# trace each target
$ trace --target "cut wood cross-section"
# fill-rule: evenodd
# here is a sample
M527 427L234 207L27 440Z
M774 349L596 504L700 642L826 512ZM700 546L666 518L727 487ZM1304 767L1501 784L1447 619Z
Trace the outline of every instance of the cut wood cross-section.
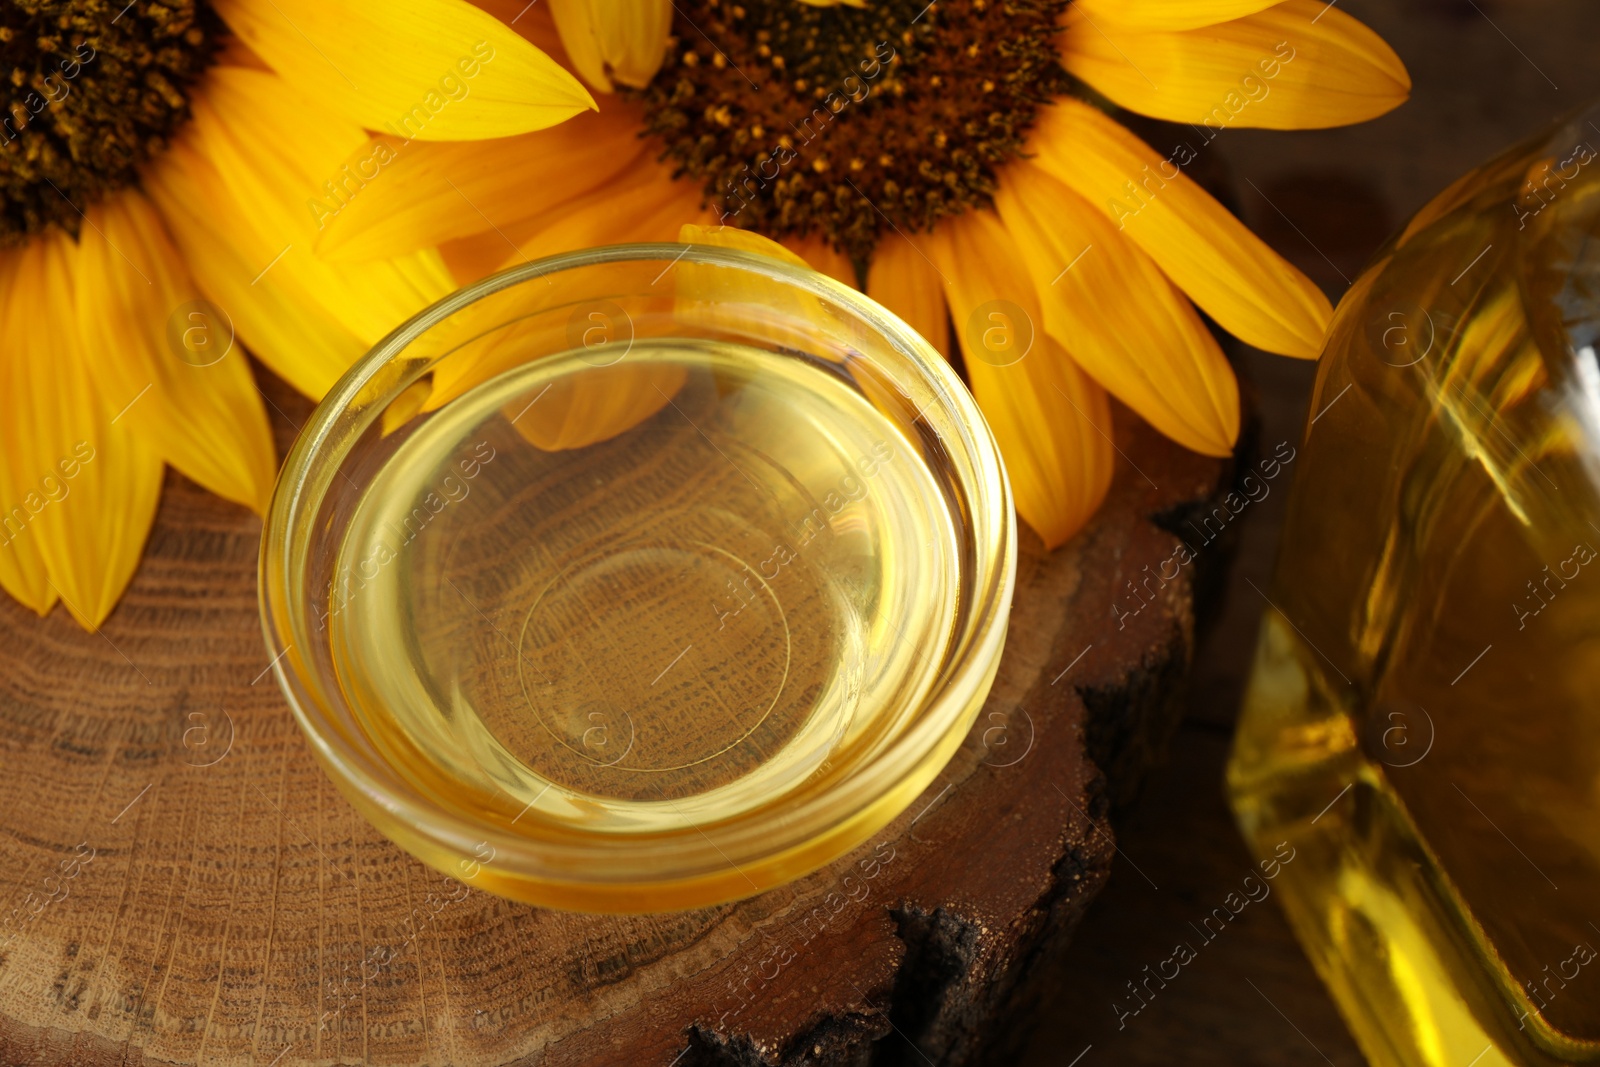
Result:
M314 762L269 672L255 606L259 520L171 476L144 562L127 596L99 634L85 634L59 609L43 621L0 597L0 1065L500 1065L893 1064L1003 1062L1048 993L1047 966L1106 879L1114 850L1105 810L1141 773L1169 731L1192 644L1194 583L1221 547L1180 565L1177 539L1154 521L1216 494L1226 465L1186 453L1119 411L1117 479L1103 511L1069 546L1048 555L1024 529L1015 605L999 679L963 749L907 812L852 855L798 882L743 902L687 913L647 916L571 915L505 901L441 876L390 844L355 814ZM267 386L284 435L309 407L280 386Z

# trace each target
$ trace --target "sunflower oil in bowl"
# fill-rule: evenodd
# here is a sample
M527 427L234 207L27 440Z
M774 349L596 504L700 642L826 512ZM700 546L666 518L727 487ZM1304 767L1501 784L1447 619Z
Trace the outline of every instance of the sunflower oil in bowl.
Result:
M814 776L844 774L870 760L912 722L935 684L955 618L962 564L946 488L934 469L836 365L712 339L660 339L577 350L529 362L472 388L398 435L363 488L338 548L335 585L324 619L337 682L361 727L391 767L434 803L531 834L567 838L694 828L769 806Z
M1509 153L1440 195L1360 278L1340 308L1321 370L1258 655L1228 774L1239 822L1259 852L1287 839L1297 852L1277 885L1296 931L1374 1065L1563 1064L1600 1062L1600 354L1600 154L1592 115Z
M966 740L999 670L1017 565L1015 510L994 438L955 372L921 336L859 292L764 250L686 243L593 248L527 263L451 295L403 324L346 374L311 415L284 464L262 538L260 598L263 629L279 683L316 757L344 795L383 835L435 869L497 895L553 908L624 913L702 907L755 895L842 859L909 807Z

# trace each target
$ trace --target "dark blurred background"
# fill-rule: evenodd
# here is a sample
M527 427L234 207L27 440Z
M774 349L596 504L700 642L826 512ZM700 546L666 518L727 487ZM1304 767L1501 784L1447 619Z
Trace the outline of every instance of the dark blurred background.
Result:
M1116 820L1120 852L1109 883L1068 949L1066 987L1045 1009L1023 1067L1098 1067L1105 1064L1359 1065L1365 1062L1274 903L1250 908L1122 1029L1111 1002L1131 999L1125 985L1189 934L1189 924L1234 890L1252 865L1223 800L1223 767L1255 640L1262 600L1244 579L1266 588L1286 498L1280 488L1246 513L1222 608L1198 648L1189 707L1165 765L1151 775L1137 804ZM1246 222L1337 300L1387 235L1456 177L1561 114L1600 99L1600 0L1336 0L1339 8L1377 30L1402 57L1414 82L1411 101L1381 119L1348 129L1296 132L1226 129L1214 143ZM1316 366L1246 350L1239 369L1266 451L1285 439L1299 444Z

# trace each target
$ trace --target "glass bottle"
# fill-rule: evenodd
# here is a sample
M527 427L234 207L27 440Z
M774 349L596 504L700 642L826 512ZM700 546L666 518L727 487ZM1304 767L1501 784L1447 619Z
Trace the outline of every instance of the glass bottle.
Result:
M1373 1065L1563 1064L1600 1062L1600 352L1600 108L1593 108L1469 173L1434 199L1385 247L1341 302L1320 367L1261 635L1227 778L1232 805L1252 848L1266 858L1284 841L1295 851L1276 883L1295 931Z

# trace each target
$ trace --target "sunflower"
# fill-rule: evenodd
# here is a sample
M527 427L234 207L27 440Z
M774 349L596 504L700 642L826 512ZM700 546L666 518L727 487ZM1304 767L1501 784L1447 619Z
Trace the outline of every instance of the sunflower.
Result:
M422 248L356 265L327 263L312 251L320 222L360 191L360 183L416 143L514 136L550 126L595 105L579 80L504 24L462 0L8 0L0 5L0 67L9 73L0 134L0 587L42 615L59 599L83 627L97 628L130 580L154 516L166 464L213 492L261 512L268 501L276 466L268 419L241 347L308 396L319 397L348 365L394 325L455 287L438 251ZM395 130L377 157L368 130Z
M1325 296L1193 182L1186 170L1227 127L1318 128L1370 119L1403 102L1411 87L1402 63L1375 33L1323 0L861 0L845 5L778 0L555 0L528 11L512 0L481 0L600 93L600 110L548 131L474 144L421 146L322 231L319 251L351 263L437 246L462 282L529 258L592 245L677 238L683 224L739 227L779 242L819 269L865 289L950 355L953 334L975 394L1001 445L1022 517L1052 547L1072 536L1099 504L1110 482L1113 454L1110 396L1183 446L1212 456L1229 454L1240 428L1236 378L1201 313L1243 341L1275 353L1315 359L1332 310ZM1116 108L1184 125L1153 147L1110 117Z

